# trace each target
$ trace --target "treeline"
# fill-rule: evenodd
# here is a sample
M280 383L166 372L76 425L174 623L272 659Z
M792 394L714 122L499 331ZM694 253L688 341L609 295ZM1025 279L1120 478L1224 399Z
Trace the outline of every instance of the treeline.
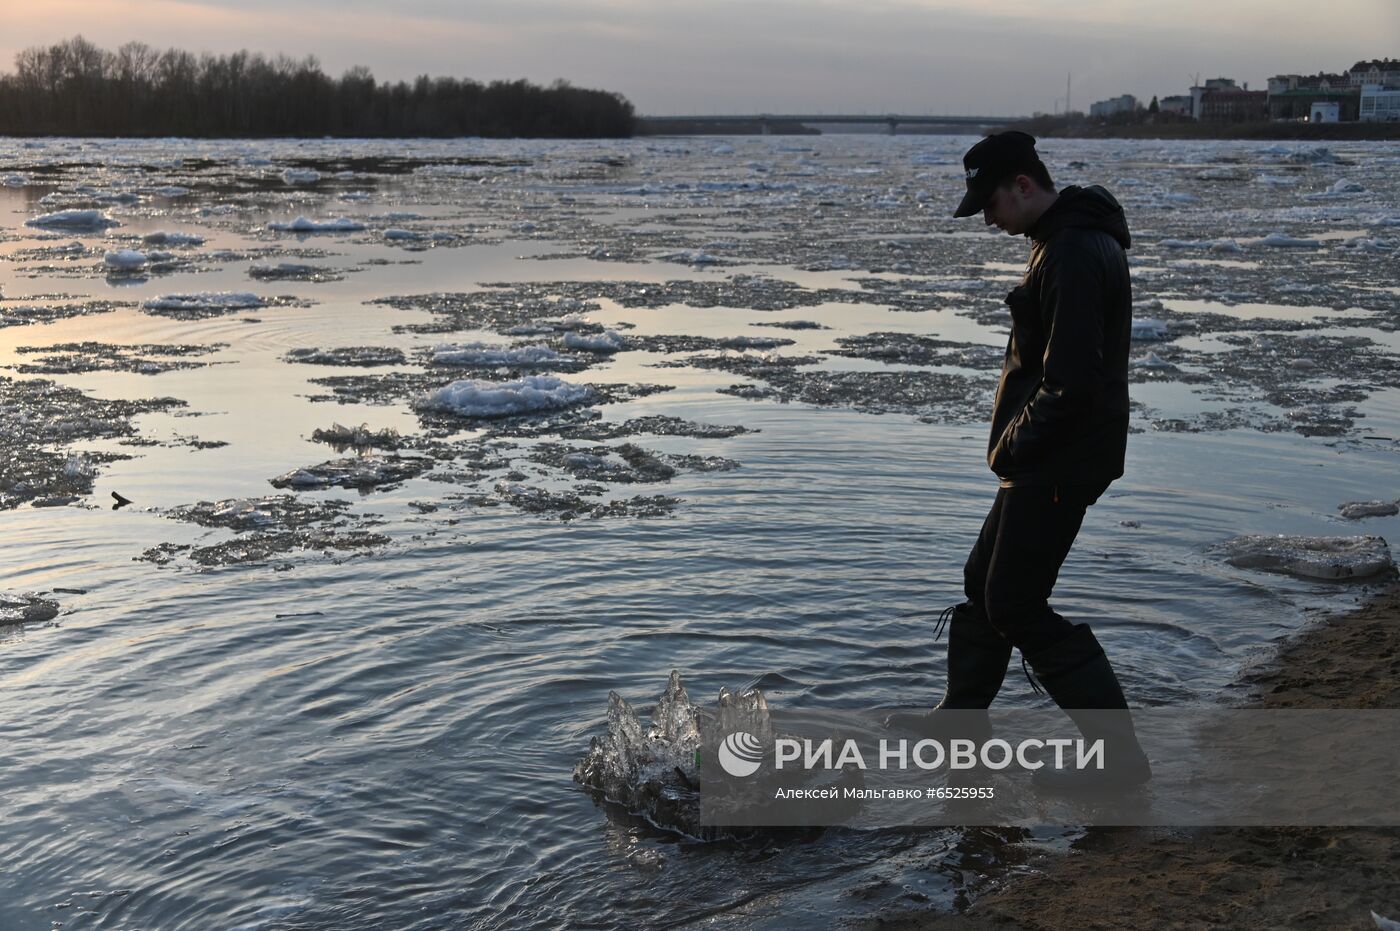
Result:
M361 65L334 79L325 74L314 56L297 60L241 51L227 55L199 55L173 48L161 52L137 41L107 52L79 36L49 47L31 47L16 54L14 73L0 75L0 135L251 137L290 136L409 137L624 137L633 134L634 106L618 93L574 87L561 80L545 88L523 80L482 83L466 79L421 76L411 83L380 83Z

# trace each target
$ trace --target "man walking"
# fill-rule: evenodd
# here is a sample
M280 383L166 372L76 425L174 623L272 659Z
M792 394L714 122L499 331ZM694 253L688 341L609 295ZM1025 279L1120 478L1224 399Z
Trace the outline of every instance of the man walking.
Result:
M986 224L1031 239L1031 256L1024 280L1007 296L1012 328L995 401L987 459L1001 485L964 568L966 602L944 612L935 636L948 627L948 690L933 712L892 714L886 726L932 735L946 731L942 709L987 709L1000 689L1014 645L1056 704L1069 712L1087 738L1105 737L1109 768L1102 773L1037 771L1037 782L1057 788L1140 784L1150 778L1150 765L1138 746L1123 693L1102 647L1086 624L1071 624L1047 603L1060 568L1080 528L1086 510L1123 471L1129 418L1127 371L1132 296L1126 254L1131 239L1121 207L1103 187L1068 187L1057 193L1030 134L1007 132L984 137L963 156L967 190L954 216L983 214ZM1083 709L1100 709L1098 715L1075 714Z

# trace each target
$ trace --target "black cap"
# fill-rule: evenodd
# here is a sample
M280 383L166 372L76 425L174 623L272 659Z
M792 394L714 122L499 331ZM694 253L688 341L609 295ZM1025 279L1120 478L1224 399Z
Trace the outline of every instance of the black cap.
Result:
M970 148L963 158L967 187L967 192L954 213L954 217L967 217L982 211L998 185L1008 177L1040 162L1035 146L1035 138L1027 133L1016 131L1008 131L987 136Z

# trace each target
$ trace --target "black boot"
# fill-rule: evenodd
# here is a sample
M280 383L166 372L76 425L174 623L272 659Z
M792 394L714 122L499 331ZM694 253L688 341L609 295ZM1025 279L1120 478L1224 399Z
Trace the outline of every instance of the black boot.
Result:
M943 698L933 710L925 712L899 712L889 715L884 722L886 729L908 731L926 737L943 740L953 737L964 737L980 741L990 734L990 727L985 714L939 714L946 710L985 712L1000 691L1013 647L992 628L980 606L971 602L965 602L943 611L935 638L941 635L941 626L947 625L949 638L947 687Z
M1088 625L1078 624L1070 635L1026 658L1046 691L1059 707L1067 712L1088 742L1103 739L1105 751L1104 769L1052 769L1047 766L1035 771L1033 781L1040 788L1055 791L1100 791L1106 789L1126 789L1143 784L1151 778L1151 767L1138 742L1126 700L1106 655Z

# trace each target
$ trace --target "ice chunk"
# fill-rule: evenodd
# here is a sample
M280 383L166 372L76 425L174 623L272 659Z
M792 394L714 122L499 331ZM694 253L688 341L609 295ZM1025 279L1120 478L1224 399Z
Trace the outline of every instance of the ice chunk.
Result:
M270 480L273 487L299 490L336 486L363 489L392 485L417 476L431 468L435 460L428 457L403 457L396 455L375 455L354 456L330 461L302 469L296 469Z
M1156 353L1148 352L1145 356L1134 358L1130 361L1130 367L1138 368L1157 369L1173 369L1177 367L1173 364L1162 359Z
M0 178L0 185L7 187L22 187L29 183L28 177L22 174L16 173L12 173Z
M276 487L287 487L298 488L321 487L328 483L329 479L305 469L297 469L275 479L271 483Z
M1292 237L1278 232L1273 232L1260 239L1257 244L1261 246L1280 248L1318 248L1321 244L1318 240Z
M1323 191L1307 195L1308 199L1329 199L1346 197L1366 192L1366 188L1359 183L1349 179L1340 179Z
M615 331L609 330L599 334L588 334L572 331L565 334L564 342L565 348L600 353L612 353L621 350L624 345L623 337Z
M659 255L658 258L669 261L695 265L720 264L723 260L719 257L699 249L694 250L679 250Z
M475 343L458 346L444 345L434 347L433 363L447 365L478 366L525 366L548 365L566 359L556 351L544 345L532 345L516 347L489 346L484 344Z
M0 593L0 625L11 625L27 623L40 623L49 621L58 615L60 605L55 601L32 594L21 594L15 595Z
M561 409L587 403L595 398L595 390L588 386L570 383L553 376L534 375L515 380L500 382L471 379L462 379L430 392L420 399L418 407L468 417L501 417Z
M737 349L772 349L780 346L793 344L792 340L788 339L769 337L760 337L738 336L720 340L720 345L726 348Z
M190 233L163 231L157 231L143 235L143 242L149 245L203 245L205 241L204 237Z
M120 225L118 221L111 219L99 210L91 209L67 209L41 215L27 220L26 225L32 227L71 230L89 230L96 231Z
M1297 164L1324 164L1337 162L1337 158L1328 147L1303 147L1286 153L1283 157L1285 161Z
M248 275L253 278L263 280L286 280L321 281L336 280L341 277L332 270L319 266L301 263L279 263L275 265L252 264L248 269Z
M281 177L284 183L291 185L302 184L309 184L317 182L321 176L320 172L313 169L288 168L281 173Z
M1236 567L1280 572L1313 579L1334 580L1369 577L1394 570L1394 562L1386 542L1381 536L1329 536L1241 535L1223 543L1218 546L1228 563Z
M1130 336L1132 340L1153 341L1166 339L1169 335L1169 328L1167 323L1159 319L1146 318L1132 321Z
M1347 502L1339 505L1339 512L1344 519L1352 520L1375 516L1392 516L1400 514L1400 505L1393 501L1372 500L1363 502Z
M575 765L574 780L602 793L605 797L647 817L660 826L692 834L698 830L699 751L701 744L699 709L690 701L677 671L672 670L666 690L653 711L650 727L644 728L631 704L614 690L608 693L607 733L593 738L588 753Z
M317 428L312 435L312 440L329 444L334 447L359 449L374 447L389 449L397 448L400 444L400 437L396 428L385 428L377 431L371 430L366 423L351 429L336 422L329 429Z
M364 223L344 217L318 221L310 219L304 216L297 216L294 220L287 222L271 222L267 224L268 229L276 231L304 233L329 233L362 231L367 228Z
M260 307L264 305L263 299L249 292L200 292L188 294L172 294L146 301L143 306L149 310L184 311L227 311Z
M104 256L104 263L110 268L118 270L128 270L140 268L147 263L147 256L139 251L123 249L107 252Z
M399 228L390 228L383 231L383 236L386 240L395 241L414 241L424 239L424 234L415 231Z
M185 196L191 193L191 189L178 185L167 185L155 188L152 192L160 196L168 198L173 198Z

